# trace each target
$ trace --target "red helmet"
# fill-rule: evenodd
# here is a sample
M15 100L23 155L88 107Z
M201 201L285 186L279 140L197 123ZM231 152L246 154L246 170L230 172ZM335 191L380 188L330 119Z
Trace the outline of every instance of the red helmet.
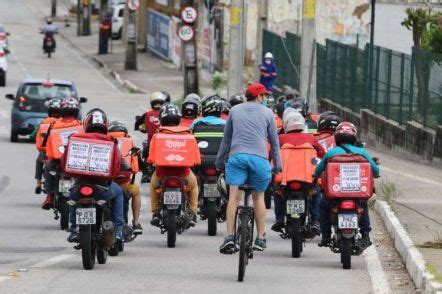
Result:
M353 124L349 122L342 122L336 127L335 136L342 135L354 137L356 138L357 134L357 130L354 124Z

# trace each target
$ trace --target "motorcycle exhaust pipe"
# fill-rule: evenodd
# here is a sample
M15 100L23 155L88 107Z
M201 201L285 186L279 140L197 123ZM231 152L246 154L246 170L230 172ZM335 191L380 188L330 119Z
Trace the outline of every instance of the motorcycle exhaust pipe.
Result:
M105 221L102 226L104 239L104 248L105 250L109 250L113 245L115 242L115 232L114 225L112 221Z

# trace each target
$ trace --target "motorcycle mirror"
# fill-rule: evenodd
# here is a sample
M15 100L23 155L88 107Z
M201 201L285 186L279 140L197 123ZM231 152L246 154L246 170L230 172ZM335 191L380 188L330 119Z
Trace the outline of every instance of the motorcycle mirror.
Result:
M311 159L311 163L316 166L317 165L319 164L320 160L320 159L316 157Z
M377 157L373 157L373 161L377 164L375 165L380 165L381 163L381 159Z
M81 103L85 103L89 100L85 97L80 97L80 98L79 102Z
M15 99L13 94L6 94L5 97L6 99L13 100Z

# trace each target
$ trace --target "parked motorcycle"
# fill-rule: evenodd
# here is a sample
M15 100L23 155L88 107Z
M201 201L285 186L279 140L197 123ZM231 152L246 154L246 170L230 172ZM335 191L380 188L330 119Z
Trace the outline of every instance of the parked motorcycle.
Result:
M161 230L161 234L167 233L167 246L171 248L175 247L177 233L180 234L195 224L192 221L193 214L189 214L189 210L187 196L188 189L186 188L186 184L184 178L173 176L169 177L164 177L161 182L160 188L161 198L161 209L160 213L161 215L159 227Z
M282 239L291 239L291 245L292 257L299 258L303 250L303 246L306 240L314 237L320 233L319 231L312 227L311 216L311 196L315 196L316 192L311 183L296 181L291 181L285 186L278 185L276 188L276 195L273 197L283 197L284 201L284 206L286 217L286 222L283 231L280 235Z
M121 240L116 240L114 226L111 215L111 203L105 200L99 199L100 193L108 191L108 187L102 186L90 181L84 181L80 180L72 189L78 189L80 196L78 203L70 199L68 203L76 208L76 223L79 230L79 244L74 248L82 251L82 258L83 268L87 270L93 269L95 265L95 257L99 264L105 264L107 260L108 255L115 256L124 249L124 244Z
M208 219L208 236L215 236L217 233L217 222L223 222L225 219L225 214L226 202L221 195L218 190L217 184L219 173L214 166L212 167L204 167L198 168L199 188L200 193L199 197L200 209L200 216L201 220Z

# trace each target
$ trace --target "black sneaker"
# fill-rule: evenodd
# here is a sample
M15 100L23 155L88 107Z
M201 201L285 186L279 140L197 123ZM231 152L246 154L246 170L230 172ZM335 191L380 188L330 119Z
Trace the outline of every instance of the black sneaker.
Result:
M317 245L320 247L326 247L330 246L331 242L332 242L331 237L327 236L325 236L323 235L321 240L319 244Z
M153 226L159 226L160 224L161 219L159 218L161 218L161 214L159 213L154 213L152 217L151 224Z
M40 186L36 186L35 190L35 194L41 194L42 190L42 187Z
M137 234L142 234L143 230L143 229L140 223L136 224L133 224L132 228L134 233Z
M283 233L283 229L285 226L286 225L282 222L277 222L272 225L271 230L279 233Z
M220 253L223 254L233 254L235 251L235 239L233 235L231 236L226 236L224 240L220 247Z
M315 221L311 224L310 229L310 233L314 236L319 236L321 233L320 225L318 221Z

